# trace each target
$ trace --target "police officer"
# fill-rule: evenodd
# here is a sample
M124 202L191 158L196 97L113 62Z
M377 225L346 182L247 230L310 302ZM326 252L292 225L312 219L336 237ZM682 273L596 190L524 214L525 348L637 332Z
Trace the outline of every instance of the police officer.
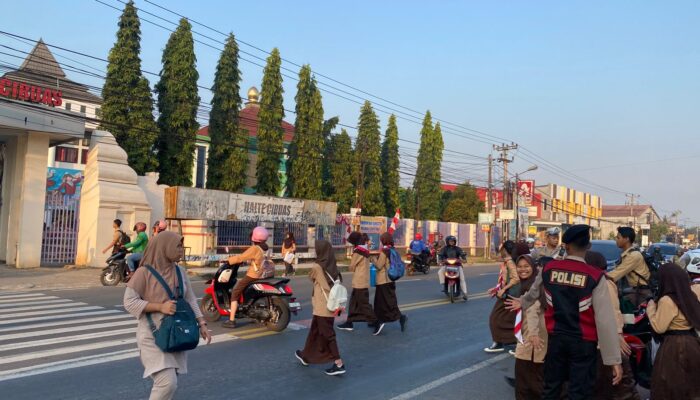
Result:
M540 247L536 248L533 252L533 259L538 260L542 257L549 257L555 259L563 259L565 254L564 248L560 246L559 241L560 229L556 227L552 227L546 231L546 237L545 246Z
M512 298L506 302L509 309L527 308L542 295L546 304L545 319L549 337L544 369L544 382L543 399L552 400L560 398L563 383L568 381L568 395L570 400L589 399L593 389L596 373L597 346L599 345L604 365L613 366L613 384L617 385L622 378L620 345L615 317L603 271L585 263L584 257L590 245L590 227L586 225L574 225L565 232L563 240L567 254L565 260L555 260L548 263L527 293L519 298Z

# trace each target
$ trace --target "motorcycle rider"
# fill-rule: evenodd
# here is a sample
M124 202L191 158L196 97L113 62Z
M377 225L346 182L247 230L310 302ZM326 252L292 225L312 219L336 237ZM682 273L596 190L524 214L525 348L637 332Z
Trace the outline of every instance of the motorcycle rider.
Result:
M445 267L444 263L446 259L456 259L458 258L466 262L467 256L461 248L457 246L457 241L456 237L451 235L446 238L446 244L439 253L438 258L441 265L438 273L438 277L442 291L444 292L445 274ZM460 273L460 287L462 291L464 300L468 300L467 291L467 287L466 283L464 265L462 265L462 270Z
M554 259L564 259L565 255L565 251L558 241L560 241L559 236L561 231L558 227L554 227L546 230L546 235L545 246L537 248L533 251L533 259L538 260L542 257L550 257Z
M535 244L535 239L533 238L528 238L527 237L526 242L531 252L534 250Z
M689 264L686 269L688 273L691 280L691 289L696 295L700 302L700 265L694 264Z
M619 263L614 270L607 275L616 282L620 281L622 278L626 278L627 283L630 287L634 288L634 292L625 294L624 298L630 302L636 308L649 297L651 296L651 291L649 287L650 272L641 252L635 249L633 245L636 237L636 233L632 227L618 227L618 233L616 238L617 246L623 250L621 256Z
M126 261L129 271L133 273L143 257L144 252L147 246L149 239L146 233L147 227L146 223L142 222L138 222L135 226L134 229L137 233L135 240L125 244L123 246L126 250L130 250L133 252L126 257Z
M421 233L417 233L414 239L409 246L409 250L416 259L422 264L427 264L430 251L427 245L423 240L423 237Z
M438 239L436 240L434 244L434 248L436 249L436 253L439 254L446 245L446 240L443 239L443 236L440 232L438 235Z

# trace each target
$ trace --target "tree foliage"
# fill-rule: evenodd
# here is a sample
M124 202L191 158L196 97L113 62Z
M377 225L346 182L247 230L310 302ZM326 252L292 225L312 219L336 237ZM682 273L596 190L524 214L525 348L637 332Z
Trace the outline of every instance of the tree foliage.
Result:
M101 109L101 128L111 132L119 144L127 153L129 165L140 175L156 170L158 163L154 150L154 146L158 133L153 114L153 100L149 84L141 71L140 46L140 22L133 1L128 1L118 23L117 40L109 53L106 79L102 90L103 102Z
M267 195L278 195L281 188L280 167L284 150L284 134L282 123L284 116L282 76L280 71L281 61L279 50L275 47L267 59L262 82L257 141L256 189L257 193Z
M425 115L421 132L421 142L418 154L416 176L414 180L414 188L416 192L416 203L417 213L416 217L420 219L435 220L439 218L440 204L440 199L442 194L441 183L441 169L443 145L443 141L439 123L433 128L430 110Z
M322 199L322 158L324 154L324 141L323 130L324 126L322 100L320 92L312 75L310 65L304 65L300 70L296 96L295 97L296 105L295 136L290 147L289 158L287 165L288 177L288 186L292 197L317 200Z
M235 192L243 189L247 181L246 173L248 164L247 133L239 127L239 111L241 106L240 87L241 73L238 67L238 46L233 34L230 34L221 55L217 67L213 87L212 107L210 114L209 134L211 141L208 160L207 179L207 187L210 188Z
M650 229L650 233L649 238L651 243L659 242L665 239L667 235L671 234L670 223L665 219L657 223L651 224ZM641 242L641 235L638 235L638 237Z
M389 119L384 141L382 145L381 160L383 194L386 216L393 216L396 210L400 206L399 195L400 180L399 171L399 162L398 129L396 123L396 116L392 114Z
M330 141L328 152L332 160L329 164L330 185L331 187L329 199L338 203L338 213L348 213L355 203L357 166L351 139L347 132L343 129L340 134L332 135Z
M480 201L477 195L476 190L470 183L466 182L464 184L458 185L452 195L452 198L445 209L441 220L446 221L460 223L476 223L478 219L478 213L484 209L484 203Z
M366 101L361 109L358 126L358 135L355 150L356 161L359 166L359 181L358 188L361 192L362 204L362 215L382 215L386 211L384 203L382 185L382 172L379 165L381 149L379 121L374 111L370 102Z
M322 165L322 198L326 200L332 200L333 184L331 181L331 166L333 162L333 158L331 148L331 142L334 135L332 134L339 122L339 116L335 116L324 121L323 126L324 149Z
M402 218L414 219L416 210L415 197L415 192L413 188L399 188L399 197L400 205L402 213Z
M196 136L199 125L196 118L200 98L198 94L197 82L199 77L196 67L196 59L190 23L182 17L177 28L171 35L163 51L162 60L163 66L160 75L160 80L157 85L159 117L158 121L159 135L156 143L158 154L160 178L159 182L172 186L191 186Z

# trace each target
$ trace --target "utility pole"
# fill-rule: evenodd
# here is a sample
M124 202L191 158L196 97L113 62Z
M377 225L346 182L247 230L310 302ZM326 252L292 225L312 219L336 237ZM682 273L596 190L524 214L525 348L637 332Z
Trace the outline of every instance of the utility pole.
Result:
M488 182L487 197L485 203L486 210L485 211L489 214L493 212L493 207L492 203L493 199L492 194L492 184L493 162L493 158L491 154L489 154L488 159ZM486 244L485 255L486 259L490 259L491 239L493 223L489 223L489 230L486 234Z
M512 195L510 192L510 188L508 174L508 164L514 161L513 157L508 158L508 153L509 151L518 149L518 145L513 142L509 145L503 144L499 146L493 145L493 150L500 152L500 155L497 161L503 163L504 172L503 183L503 203L502 208L510 207L510 209L513 209L513 200ZM504 221L503 225L506 229L510 228L510 223L505 223ZM505 236L507 239L510 235L510 229Z
M633 223L632 227L635 231L636 233L636 216L633 212L634 203L636 198L639 198L640 195L636 195L631 193L625 195L631 200L629 200L630 208L630 216L632 219Z

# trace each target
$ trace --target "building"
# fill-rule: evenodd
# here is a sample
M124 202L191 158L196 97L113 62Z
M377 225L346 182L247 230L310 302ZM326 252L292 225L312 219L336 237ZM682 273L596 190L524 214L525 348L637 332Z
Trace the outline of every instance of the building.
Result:
M539 237L543 237L546 230L551 227L560 227L565 228L569 225L578 224L586 224L592 226L594 238L600 236L600 225L599 220L602 214L602 200L599 196L557 184L535 186L534 195L539 197L538 204L540 216L531 221L531 227L534 226L533 233Z
M251 194L255 193L256 179L257 151L257 139L259 119L258 115L260 108L259 99L260 95L256 87L251 87L248 91L247 96L249 100L239 114L239 119L240 127L248 132L248 146L249 162L247 174L247 181L245 193ZM202 188L206 187L206 174L209 146L211 139L209 135L209 126L204 126L197 133L197 146L196 161L193 170L193 180L195 187ZM295 133L293 125L283 120L282 125L284 133L283 139L285 151L287 151ZM280 157L280 165L279 170L283 188L278 195L283 197L285 193L286 175L286 163L287 157L286 154Z
M655 224L662 221L658 214L651 205L607 205L602 207L601 236L604 239L612 238L616 235L616 231L619 226L629 226L634 227L636 232L641 232L643 236L647 235L651 224Z

